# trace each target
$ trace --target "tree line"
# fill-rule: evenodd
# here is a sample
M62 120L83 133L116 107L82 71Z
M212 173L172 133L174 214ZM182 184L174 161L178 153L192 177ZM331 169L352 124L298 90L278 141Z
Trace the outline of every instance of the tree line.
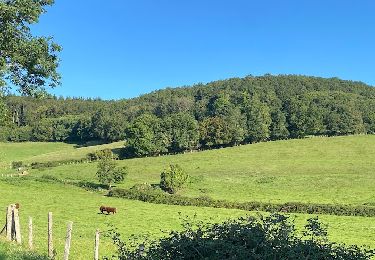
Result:
M47 96L43 98L36 98L20 96L5 96L0 121L1 126L0 139L10 141L60 141L83 142L94 140L106 142L126 140L125 155L130 156L147 156L201 149L207 149L272 140L304 137L310 135L328 135L371 134L375 133L375 89L363 83L332 78L327 79L323 78L291 75L265 75L255 77L235 78L190 86L163 89L136 98L113 101L107 101L98 99L66 98Z

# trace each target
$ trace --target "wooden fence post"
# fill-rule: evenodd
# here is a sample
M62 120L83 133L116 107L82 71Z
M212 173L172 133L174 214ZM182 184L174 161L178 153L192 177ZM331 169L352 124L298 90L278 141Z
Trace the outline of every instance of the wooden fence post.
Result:
M28 224L29 230L29 238L28 236L29 240L28 238L29 249L32 250L33 248L33 230L32 217L29 217L29 226Z
M99 258L99 239L100 233L99 229L96 230L95 239L94 255L94 260L98 260Z
M69 222L67 227L67 231L65 247L64 252L64 258L62 259L67 260L68 260L69 256L70 246L71 242L71 238L72 228L73 222Z
M15 225L15 239L18 244L21 244L22 239L21 238L21 233L19 217L18 210L16 207L13 207L14 227Z
M7 240L11 241L12 239L12 224L13 220L12 213L13 215L12 207L11 205L7 207L7 214L6 223L7 221L6 226L6 236Z
M48 257L52 258L53 256L53 248L52 231L52 212L49 212L48 215Z

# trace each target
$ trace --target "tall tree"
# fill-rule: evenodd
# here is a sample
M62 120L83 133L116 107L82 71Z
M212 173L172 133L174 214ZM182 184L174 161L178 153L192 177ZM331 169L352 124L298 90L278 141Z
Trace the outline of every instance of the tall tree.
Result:
M267 104L261 102L257 94L253 94L252 97L245 93L244 96L244 111L247 117L247 140L251 142L256 142L268 140L270 136L270 127L272 119L271 120L270 110Z
M53 4L54 0L0 0L0 87L6 86L7 82L17 86L20 92L27 95L34 95L44 90L45 86L54 87L59 84L60 76L56 71L59 61L57 54L61 51L61 47L52 41L52 37L39 37L33 36L30 29L30 25L37 23L41 14L46 12L45 7Z
M177 113L170 116L164 119L164 128L166 128L170 141L170 145L168 149L173 152L179 152L187 150L191 150L197 148L198 144L199 136L199 131L198 122L194 118L194 117L186 113Z

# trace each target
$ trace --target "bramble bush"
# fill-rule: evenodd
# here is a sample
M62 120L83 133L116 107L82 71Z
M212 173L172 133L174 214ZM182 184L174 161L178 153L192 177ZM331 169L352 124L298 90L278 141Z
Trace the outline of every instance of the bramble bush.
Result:
M327 237L327 230L317 217L308 219L304 230L301 235L295 228L293 221L289 220L288 216L276 213L268 216L249 217L232 220L217 224L204 223L195 219L185 218L182 231L171 231L168 236L155 241L146 240L138 240L138 247L134 245L134 237L127 241L123 241L120 234L115 230L111 230L108 235L112 238L113 242L117 249L117 254L109 258L104 256L104 259L117 259L121 260L136 259L228 259L310 259L370 259L375 255L375 251L367 248L330 242Z

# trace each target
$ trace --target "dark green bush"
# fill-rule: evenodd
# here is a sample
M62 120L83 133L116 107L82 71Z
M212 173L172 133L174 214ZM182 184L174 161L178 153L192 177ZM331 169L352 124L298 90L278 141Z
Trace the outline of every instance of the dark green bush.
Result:
M256 259L260 260L277 259L351 259L370 259L375 255L375 251L354 245L350 246L329 242L325 226L321 224L317 217L308 219L302 235L296 231L294 224L286 216L279 214L273 214L266 217L262 216L258 218L250 217L231 220L218 224L208 224L187 219L183 224L183 230L179 232L173 231L167 236L157 241L144 240L139 242L138 249L132 240L128 242L122 240L119 233L112 230L109 235L117 248L118 255L114 257L120 260L141 259L184 259Z
M118 155L113 153L111 149L107 148L106 149L98 150L91 153L87 154L87 159L89 159L91 161L95 161L108 158L113 159L118 159Z
M13 161L11 164L12 169L17 169L23 166L23 162L21 161Z
M160 188L165 191L169 193L174 194L175 193L185 185L188 180L189 177L185 172L180 166L176 164L176 165L171 164L171 165L161 173Z

